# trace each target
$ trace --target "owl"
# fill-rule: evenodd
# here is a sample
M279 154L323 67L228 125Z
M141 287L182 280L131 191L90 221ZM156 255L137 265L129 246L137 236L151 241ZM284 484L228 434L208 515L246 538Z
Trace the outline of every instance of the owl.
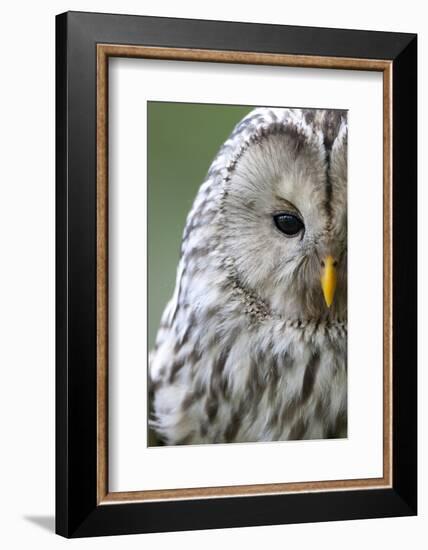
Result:
M197 195L185 225L174 293L163 314L154 347L149 358L149 425L159 444L171 445L338 438L347 434L347 111L279 108L257 108L250 112L235 128L216 156Z

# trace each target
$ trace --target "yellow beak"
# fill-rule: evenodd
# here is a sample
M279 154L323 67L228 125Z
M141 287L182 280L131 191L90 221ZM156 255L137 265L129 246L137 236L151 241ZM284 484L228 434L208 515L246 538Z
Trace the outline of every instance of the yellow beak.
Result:
M330 307L333 301L336 288L337 280L337 275L334 258L330 255L323 259L322 263L321 284L325 300L327 307Z

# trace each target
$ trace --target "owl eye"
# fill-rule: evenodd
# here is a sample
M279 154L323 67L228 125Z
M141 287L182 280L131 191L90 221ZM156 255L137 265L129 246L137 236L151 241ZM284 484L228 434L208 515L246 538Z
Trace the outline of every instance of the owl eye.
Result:
M293 236L298 234L303 228L304 230L304 225L300 218L292 214L286 213L281 213L273 216L274 222L277 228L283 233L289 236Z

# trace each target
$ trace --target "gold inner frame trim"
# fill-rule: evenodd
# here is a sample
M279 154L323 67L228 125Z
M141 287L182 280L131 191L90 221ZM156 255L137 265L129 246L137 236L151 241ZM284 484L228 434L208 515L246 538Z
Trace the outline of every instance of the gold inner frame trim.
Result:
M357 58L346 58L195 49L97 44L97 250L97 505L106 505L110 503L151 501L172 499L176 500L204 498L214 498L286 493L384 488L392 486L392 321L392 116L392 62L383 60L369 60ZM263 484L233 486L118 492L109 492L108 483L108 61L109 57L119 57L229 63L296 67L374 71L383 72L383 387L383 476L378 478Z

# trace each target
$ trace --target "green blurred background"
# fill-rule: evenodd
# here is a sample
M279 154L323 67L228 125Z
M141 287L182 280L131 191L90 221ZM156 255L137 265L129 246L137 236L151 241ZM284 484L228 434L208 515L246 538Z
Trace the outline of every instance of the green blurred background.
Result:
M148 135L148 301L148 350L152 349L163 310L168 301L173 294L181 240L186 218L198 189L203 181L214 157L237 123L252 110L252 107L244 106L159 102L147 102Z

